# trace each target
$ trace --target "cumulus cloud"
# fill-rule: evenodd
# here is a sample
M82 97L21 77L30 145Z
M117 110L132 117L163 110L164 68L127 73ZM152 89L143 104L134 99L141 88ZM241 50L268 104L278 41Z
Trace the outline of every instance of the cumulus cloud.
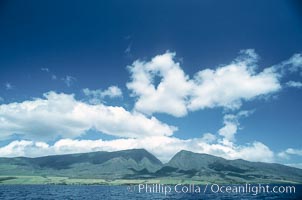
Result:
M136 97L135 109L148 114L156 113L166 113L178 117L186 115L188 110L193 111L207 108L220 107L232 109L238 109L244 100L248 101L257 97L278 91L281 87L278 78L278 74L269 67L260 72L257 72L257 65L258 57L254 50L250 50L241 51L239 57L229 64L221 66L216 69L205 69L196 73L191 80L184 72L179 63L175 61L175 53L167 52L165 54L156 56L148 62L144 61L135 61L132 65L128 67L131 74L131 81L127 83L128 89L132 91L132 95ZM159 78L159 84L155 83Z
M132 91L132 95L138 98L135 104L135 109L148 114L151 114L155 112L162 113L167 113L177 117L187 115L186 99L190 92L192 87L192 84L188 76L184 73L179 64L173 61L175 53L166 52L165 54L156 56L149 62L139 61L135 61L132 65L128 67L131 74L131 82L127 82L127 87ZM161 79L157 85L155 81L155 78Z
M43 99L39 98L29 101L25 101L20 103L0 104L0 121L1 139L9 138L13 133L21 134L23 138L43 140L50 140L58 137L67 138L74 138L82 135L90 129L94 129L103 133L114 136L136 138L140 137L166 135L172 135L176 128L163 123L153 117L148 118L140 113L126 111L123 107L107 106L102 104L92 105L76 100L73 95L64 94L60 94L53 92L45 93Z
M291 155L302 156L302 149L297 149L289 148L284 151L279 152L278 155L279 157L285 159L289 159Z
M33 157L47 155L72 153L76 153L96 151L113 151L137 148L144 148L156 156L165 163L174 155L181 150L187 150L201 153L205 153L223 157L227 159L235 159L242 158L251 161L255 161L274 162L274 153L265 145L259 142L253 142L252 144L248 144L244 146L226 146L218 143L212 144L207 143L203 138L181 139L173 137L161 136L151 136L146 138L118 139L108 141L100 140L83 140L61 139L51 146L44 142L36 142L23 140L19 141L14 141L6 146L0 148L0 156L12 157L13 156L24 156L24 155Z
M231 144L235 139L235 135L237 132L239 125L240 125L239 120L240 118L249 116L249 115L253 113L253 111L241 111L236 114L228 114L224 116L224 121L223 119L224 126L218 131L219 135L223 136L223 141L221 141L225 144Z
M223 136L224 138L224 140L229 141L233 141L234 139L234 135L236 134L238 127L238 126L237 122L233 121L234 120L225 119L224 122L225 126L220 129L219 131L219 135Z
M74 153L78 153L96 151L113 151L137 148L144 148L152 153L165 163L180 150L187 150L200 153L205 153L222 157L228 159L237 159L239 158L251 161L257 161L274 162L274 154L267 146L260 142L255 141L250 144L240 145L233 143L235 134L237 131L239 124L239 118L249 116L253 111L241 111L236 114L229 114L224 116L224 127L228 127L228 123L232 123L236 126L235 131L232 129L230 136L224 128L222 128L218 131L218 135L207 133L204 134L199 138L182 139L172 136L172 134L156 134L156 130L152 127L149 129L151 130L149 134L145 134L144 137L121 138L106 141L101 139L97 140L61 139L50 145L40 140L32 141L26 140L14 141L0 149L0 156L5 156L9 157L16 156L28 156L32 157L48 155ZM132 126L131 118L128 116L126 121L123 117L119 123L125 121ZM144 119L147 121L141 122L136 118L135 121L139 124L145 124L150 119ZM91 117L91 111L81 109L77 111L86 111ZM173 128L160 124L169 130ZM79 118L83 121L87 116ZM104 127L95 128L99 130ZM118 116L121 117L120 113ZM125 129L125 127L120 128Z
M217 137L213 134L209 133L205 133L205 135L204 133L201 139L203 141L207 143L212 143L216 141Z
M51 148L47 143L43 142L35 142L26 140L22 140L18 141L16 140L3 147L0 148L0 156L3 157L17 157L21 156L32 157L37 157L46 155L50 155L54 153L54 152L51 151Z
M298 149L289 148L285 151L287 154L298 155L302 156L302 150Z
M95 90L91 90L87 88L83 89L83 94L89 98L88 101L92 104L97 104L102 103L104 98L107 97L111 98L122 97L122 92L120 88L116 86L111 86L104 90L104 91L99 89Z
M277 71L282 75L280 76L285 75L288 73L300 73L301 76L302 74L301 72L302 68L302 54L300 53L296 53L298 54L295 54L287 60L284 61L280 63L273 66L272 65L272 69L275 71Z
M111 98L117 97L121 97L122 96L122 92L121 89L116 86L110 86L109 88L102 92L102 96L105 97L107 96Z
M290 59L283 63L285 66L288 65L289 65L289 70L292 72L297 72L301 70L302 68L302 54L294 54Z
M223 127L218 130L216 134L208 133L204 134L199 138L182 139L172 136L177 128L164 123L151 115L155 113L164 113L179 117L185 116L188 112L208 108L223 107L228 113L240 108L243 102L252 100L275 92L281 89L281 80L284 71L292 73L301 70L301 55L297 54L278 65L259 70L257 64L259 58L254 50L249 49L240 52L239 56L230 63L211 69L206 69L199 71L191 78L184 72L179 63L175 61L175 53L167 52L165 54L156 56L149 61L138 60L128 67L131 74L131 80L126 84L135 100L134 111L130 112L121 107L104 105L102 100L106 97L113 98L122 96L122 91L116 86L112 86L105 90L97 90L83 89L83 93L89 98L89 104L75 99L74 95L51 92L44 94L44 97L18 103L0 104L0 128L1 132L0 139L7 139L13 134L18 134L22 140L16 140L7 145L0 148L0 156L36 156L97 151L112 151L137 148L145 148L163 161L169 160L175 154L182 149L202 153L206 153L230 159L240 158L252 161L263 161L270 162L274 161L275 155L265 144L257 141L248 144L240 145L235 143L235 137L240 127L239 119L248 116L253 111L241 111L236 114L225 114L223 121ZM103 140L83 140L76 139L90 129L120 138L107 141ZM300 150L289 149L278 154L279 156L300 155ZM69 88L76 79L70 76L62 79ZM297 82L287 82L287 86L298 87ZM46 144L50 140L57 140L53 145Z
M302 82L293 81L289 81L285 84L289 87L300 88L302 87Z
M255 72L257 67L254 63L257 61L255 56L250 53L246 53L246 55L241 57L230 64L218 68L214 70L210 69L206 69L198 72L195 76L194 81L194 86L188 107L191 110L195 110L207 108L220 107L231 109L236 109L240 108L243 100L251 100L262 95L269 94L278 91L281 87L279 83L277 74L268 68L259 73Z

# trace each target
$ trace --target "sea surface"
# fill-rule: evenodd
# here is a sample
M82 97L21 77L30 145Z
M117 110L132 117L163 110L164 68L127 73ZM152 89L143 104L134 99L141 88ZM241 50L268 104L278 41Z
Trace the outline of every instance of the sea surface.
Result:
M138 190L138 186L95 186L91 185L87 186L83 185L0 185L0 200L18 199L42 200L70 200L101 200L114 199L118 200L133 199L142 199L146 200L150 199L154 200L171 199L187 199L191 200L200 199L227 199L231 200L256 199L293 199L302 200L302 185L296 185L295 192L290 194L286 193L279 194L271 193L262 193L255 195L251 193L217 193L209 191L204 192L204 186L200 186L202 190L200 192L196 190L187 191L186 187L183 192L179 192L172 191L166 194L162 191L150 190Z

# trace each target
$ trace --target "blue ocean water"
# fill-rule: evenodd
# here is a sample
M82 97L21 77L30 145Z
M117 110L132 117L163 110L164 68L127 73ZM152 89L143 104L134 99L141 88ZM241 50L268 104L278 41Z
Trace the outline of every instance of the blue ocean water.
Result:
M165 195L164 193L144 192L140 192L136 190L132 190L127 186L95 186L91 185L87 186L83 185L0 185L0 199L8 200L12 199L37 200L61 200L103 200L112 199L116 200L135 199L143 199L145 200L150 199L154 200L173 199L186 199L190 200L201 199L207 200L208 199L227 199L232 200L241 199L291 199L302 200L302 185L296 185L295 193L289 194L281 193L283 194L265 193L261 193L253 196L251 193L238 194L232 193L214 193L209 191L198 193L190 192L192 193L180 193L172 192Z

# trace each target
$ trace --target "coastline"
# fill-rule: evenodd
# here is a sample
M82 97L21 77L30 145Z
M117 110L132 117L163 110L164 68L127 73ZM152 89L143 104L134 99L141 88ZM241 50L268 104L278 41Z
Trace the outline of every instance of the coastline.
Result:
M117 179L113 180L103 179L79 178L75 178L54 176L5 176L1 175L0 178L0 185L103 185L114 186L125 185L148 184L180 184L178 183L185 184L196 184L203 185L211 183L224 184L241 184L245 183L252 184L294 184L301 185L302 183L289 181L273 180L266 180L259 182L252 181L246 182L229 182L219 181L215 182L209 181L203 181L188 179L175 179L171 178L151 179Z

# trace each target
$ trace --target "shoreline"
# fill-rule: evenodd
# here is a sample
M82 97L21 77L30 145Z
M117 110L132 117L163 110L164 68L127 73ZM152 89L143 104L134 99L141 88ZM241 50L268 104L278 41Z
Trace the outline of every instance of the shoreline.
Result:
M174 184L185 184L189 185L190 184L203 185L216 183L217 184L224 184L228 185L233 184L235 185L238 184L294 184L301 185L302 183L289 181L272 180L268 180L244 182L233 182L215 181L217 182L209 181L203 181L188 179L175 179L171 178L151 179L119 179L111 180L94 178L96 179L88 178L73 178L69 177L49 176L6 176L0 175L0 185L92 185L115 186L131 185L144 184L167 184L165 185Z

